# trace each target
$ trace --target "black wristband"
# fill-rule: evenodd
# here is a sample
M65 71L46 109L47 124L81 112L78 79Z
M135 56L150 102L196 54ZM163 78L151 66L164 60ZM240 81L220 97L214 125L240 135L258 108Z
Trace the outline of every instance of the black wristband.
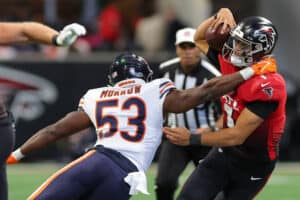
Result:
M56 46L61 46L57 43L57 39L58 35L54 35L52 38L52 44Z
M201 134L191 134L189 138L190 145L201 145Z

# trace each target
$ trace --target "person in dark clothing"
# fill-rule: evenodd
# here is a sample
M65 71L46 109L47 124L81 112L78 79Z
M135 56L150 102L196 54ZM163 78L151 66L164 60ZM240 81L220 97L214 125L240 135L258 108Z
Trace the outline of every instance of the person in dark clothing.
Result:
M201 84L214 77L220 75L220 72L211 64L200 56L201 52L194 42L194 35L196 30L192 28L184 28L177 31L175 44L178 57L164 62L160 64L159 69L162 76L168 78L174 82L175 86L179 89L189 89ZM209 151L211 147L197 146L190 146L184 147L172 144L168 140L164 139L161 145L161 150L159 155L158 168L158 173L156 179L156 196L157 200L172 200L176 189L178 185L178 180L180 175L191 160L195 166L198 165L199 161L205 157ZM216 125L216 121L220 113L218 102L214 101L208 101L184 113L174 114L170 113L166 124L171 127L181 126L185 127L195 134L200 130L208 128L211 129L215 129Z
M30 42L35 42L52 45L63 46L70 46L80 35L84 35L86 31L84 27L78 24L72 24L65 26L63 30L59 32L49 27L39 23L34 22L14 23L4 22L0 24L0 44L6 45L8 44ZM13 118L12 114L8 111L5 105L4 99L0 97L0 161L0 200L4 200L8 199L7 188L6 165L6 161L13 149L15 140L15 132L14 127ZM0 85L1 87L1 80Z
M223 191L224 199L237 200L243 199L248 200L253 199L265 186L273 171L278 157L279 143L284 130L286 118L285 109L287 94L285 81L279 73L271 73L262 76L258 76L247 80L233 91L221 97L223 116L223 127L219 131L203 133L196 135L190 134L190 131L182 127L171 129L167 127L163 129L169 140L178 145L185 145L194 144L217 147L201 162L189 178L179 196L178 200L209 200L214 198L218 192ZM274 25L266 18L257 16L247 17L235 26L233 15L229 9L220 9L217 14L200 24L195 35L196 44L204 46L205 42L205 32L210 26L215 27L224 22L224 30L228 24L232 28L229 38L225 43L221 53L209 47L207 53L209 58L219 63L223 75L230 74L242 70L247 66L272 67L276 68L276 60L271 54L276 44L278 34Z

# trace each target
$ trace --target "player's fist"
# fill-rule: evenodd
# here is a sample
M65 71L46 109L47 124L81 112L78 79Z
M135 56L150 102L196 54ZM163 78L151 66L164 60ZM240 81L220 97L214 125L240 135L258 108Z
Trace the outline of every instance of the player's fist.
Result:
M277 68L275 59L271 58L266 58L261 61L257 63L256 63L251 66L254 71L255 76L256 75L260 75L268 73L272 73L277 72Z
M81 25L76 23L72 23L64 27L55 38L55 43L59 46L69 46L75 42L75 41L78 37L86 34L86 30L84 26Z
M7 164L15 164L21 161L18 160L11 154L6 161Z

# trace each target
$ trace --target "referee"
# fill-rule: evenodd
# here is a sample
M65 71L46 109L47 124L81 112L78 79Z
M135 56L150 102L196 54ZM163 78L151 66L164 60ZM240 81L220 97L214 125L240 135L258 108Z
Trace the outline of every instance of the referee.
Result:
M187 89L195 87L205 82L209 79L220 75L219 71L206 61L200 58L200 49L197 48L194 42L195 29L189 28L185 28L177 31L175 44L176 48L176 53L178 57L167 61L160 64L159 69L162 77L166 77L172 80L178 89ZM193 161L195 167L203 157L204 158L210 149L210 147L190 146L184 147L175 145L164 139L161 145L161 149L159 157L158 168L158 173L156 179L156 194L157 200L172 200L176 189L178 185L178 178L190 161ZM188 128L191 132L196 133L200 129L209 128L214 129L216 120L218 118L220 111L217 102L207 102L207 103L199 105L185 113L176 114L169 114L168 118L166 121L167 125L172 127L179 126Z

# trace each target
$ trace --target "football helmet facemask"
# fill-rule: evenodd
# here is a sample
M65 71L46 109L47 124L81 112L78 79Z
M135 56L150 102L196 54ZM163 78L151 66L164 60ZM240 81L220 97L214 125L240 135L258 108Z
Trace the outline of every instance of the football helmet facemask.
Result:
M117 55L114 60L109 69L108 80L109 78L109 84L112 85L116 84L118 82L126 79L135 78L143 79L146 83L152 80L153 72L150 67L146 60L140 56L135 55L137 54L131 53L123 53L118 55Z
M277 31L275 27L268 19L261 17L253 16L255 17L249 17L241 21L231 32L229 37L227 41L224 45L222 51L222 55L225 60L229 62L238 67L242 67L249 66L257 62L263 58L263 57L271 54L275 46L278 36Z

